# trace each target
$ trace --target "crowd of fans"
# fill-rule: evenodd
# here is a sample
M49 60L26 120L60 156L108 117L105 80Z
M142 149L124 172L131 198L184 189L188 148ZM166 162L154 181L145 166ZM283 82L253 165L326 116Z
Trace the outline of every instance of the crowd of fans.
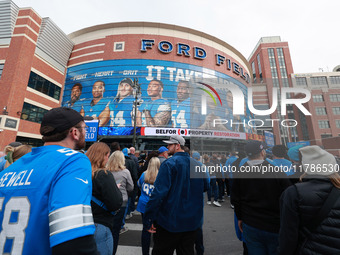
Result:
M340 203L338 199L340 186L339 163L335 157L318 146L297 146L287 150L285 146L279 144L267 150L261 141L248 141L243 151L233 151L224 155L212 152L201 154L186 147L184 137L173 134L157 151L145 152L136 151L133 147L122 149L117 141L109 145L101 142L93 143L85 153L86 157L74 156L72 160L63 158L52 174L51 182L44 197L46 201L45 215L41 216L41 222L48 223L27 227L38 229L41 235L50 232L50 242L47 249L52 249L54 254L65 254L65 251L75 251L71 254L116 254L120 235L128 230L124 222L137 215L136 211L142 215L143 228L141 236L142 254L149 254L151 238L153 234L154 244L152 254L183 254L197 254L204 254L203 235L203 214L204 200L209 205L219 207L228 199L235 213L235 229L237 237L243 242L244 254L340 254ZM77 112L64 108L50 110L43 120L41 130L46 147L53 148L53 153L59 152L71 157L83 146L84 119ZM18 167L30 161L32 171L37 168L34 162L39 162L39 168L44 169L44 162L38 161L40 151L14 141L4 148L3 155L0 159L0 183L5 184L9 174L21 171ZM70 223L68 228L51 231L51 224L59 225L52 220L58 215L58 221L66 220L62 214L71 207L78 208L81 204L83 213L90 205L93 217L93 222L82 217L77 226ZM75 190L61 198L53 194L53 190L56 186L73 184L68 178L78 179L77 185L92 183L92 187L84 188L93 191L91 195ZM26 195L29 200L33 192L43 192L38 189L22 189L18 187L5 188L0 185L0 196L8 205L13 197ZM82 171L92 172L92 181L81 175L68 177L72 171L68 165L77 166L77 162L82 162ZM18 245L28 252L34 253L34 246L27 246L24 239L20 243L12 242L13 247L5 242L0 251L7 252ZM3 225L2 233L9 239L15 238L15 234L8 230L11 226ZM62 201L68 196L75 197L63 206L53 200ZM4 221L7 209L0 209L0 221ZM78 119L70 123L62 119L66 116ZM197 167L206 170L197 174ZM56 124L55 119L59 119L64 124ZM24 185L32 185L27 179ZM74 221L79 220L74 213ZM58 238L51 239L56 234Z

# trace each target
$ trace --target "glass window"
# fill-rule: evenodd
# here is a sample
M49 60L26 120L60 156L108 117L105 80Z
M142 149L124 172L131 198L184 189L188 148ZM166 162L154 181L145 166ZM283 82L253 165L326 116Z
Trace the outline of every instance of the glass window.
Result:
M327 115L326 108L324 107L316 107L315 112L316 110L316 115Z
M55 99L58 100L60 99L60 95L61 89L60 87L56 85L42 77L38 75L31 71L28 84L28 87L30 87L38 91Z
M40 139L37 139L25 137L17 136L16 139L17 142L21 142L23 144L30 145L34 147L36 147L43 146L44 142Z
M273 86L275 87L279 87L279 82L277 69L275 59L275 55L274 50L273 48L269 48L268 51L269 61L270 63L271 73L273 81Z
M340 94L330 94L330 101L333 102L340 102Z
M318 123L320 129L323 129L330 128L329 123L329 121L323 120L319 120Z
M277 48L278 61L280 66L280 75L281 73L282 83L283 87L289 87L288 78L286 68L285 61L284 57L283 50L282 48Z
M43 116L48 110L44 109L34 105L24 102L24 103L21 115L21 119L30 121L38 123L41 123Z
M333 84L340 84L340 76L330 76L329 79L330 79L330 83Z
M333 114L336 115L340 115L340 107L333 107L332 110L333 110Z
M313 97L313 102L323 102L324 100L323 95L315 95L311 96Z
M313 77L309 78L311 79L311 84L314 85L325 85L329 84L327 82L327 78L325 76L321 76L319 77Z
M336 127L340 129L340 120L336 120Z
M323 139L327 138L331 138L333 136L330 134L321 134L321 138Z
M260 55L258 53L257 58L257 60L259 72L260 82L263 82L262 70L261 65L260 59Z
M299 109L298 113L299 112L300 123L303 137L303 140L310 140L308 129L308 127L306 117Z
M252 62L252 66L253 78L254 83L256 83L256 75L255 64L256 63Z
M4 64L0 64L0 80L2 75L2 74L4 66Z
M305 77L297 77L295 78L296 82L296 85L302 85L300 86L307 85L307 82Z

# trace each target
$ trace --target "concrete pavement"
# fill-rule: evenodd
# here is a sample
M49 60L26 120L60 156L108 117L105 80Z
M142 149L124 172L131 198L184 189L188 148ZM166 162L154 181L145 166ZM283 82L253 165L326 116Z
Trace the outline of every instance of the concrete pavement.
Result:
M221 203L222 207L217 207L213 205L207 205L205 201L204 216L203 235L204 237L205 255L241 255L243 252L242 244L236 237L234 226L234 210L230 208L229 198L226 201ZM121 233L117 253L119 255L135 255L142 254L141 247L141 236L142 224L141 215L138 213L130 219L126 221L126 225L130 230L122 234Z

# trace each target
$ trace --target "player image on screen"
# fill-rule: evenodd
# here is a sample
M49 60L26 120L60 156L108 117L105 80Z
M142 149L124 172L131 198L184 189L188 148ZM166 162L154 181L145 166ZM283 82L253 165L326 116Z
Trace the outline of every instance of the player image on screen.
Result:
M203 124L199 127L200 129L213 130L228 131L227 127L223 124L219 123L215 124L214 120L219 119L225 119L225 112L224 108L215 101L214 100L211 96L203 94L203 95L206 99L206 105L207 111L206 115L202 115ZM218 94L222 94L220 91Z
M89 103L81 103L81 107L80 114L83 116L89 116L99 120L99 125L100 127L104 126L109 122L110 118L110 111L109 107L110 101L109 99L103 97L105 90L105 83L99 80L94 83L94 84L92 88L92 93L93 97L92 101L88 104Z
M119 84L116 96L110 104L110 126L114 126L123 127L133 126L133 119L132 121L133 111L132 113L134 101L135 100L133 90L133 83L132 79L128 78L124 78Z
M177 86L177 101L173 101L171 104L171 113L172 127L177 128L189 128L190 126L190 86L188 81L180 81Z
M225 107L225 111L226 119L228 120L228 124L227 122L226 126L229 130L233 130L232 126L231 125L231 121L234 121L233 110L233 98L232 93L229 89L226 94L226 98L227 104Z
M84 100L85 99L80 99L80 97L82 93L82 88L83 88L81 84L79 83L75 83L77 84L74 84L71 91L70 100L66 102L63 106L66 107L72 108L77 111L79 112L81 108L81 103L79 102Z
M149 84L147 89L147 93L150 98L150 100L145 101L140 107L137 113L137 118L136 122L137 126L147 126L152 127L171 126L171 106L168 100L162 98L162 94L164 86L160 80L154 79Z

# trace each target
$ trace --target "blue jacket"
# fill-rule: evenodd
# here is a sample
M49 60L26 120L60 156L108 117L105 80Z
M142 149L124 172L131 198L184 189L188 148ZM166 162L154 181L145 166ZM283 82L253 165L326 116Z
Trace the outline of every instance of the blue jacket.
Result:
M143 172L143 173L137 183L137 184L141 191L141 194L138 200L137 209L135 209L139 212L144 213L145 211L146 204L147 204L154 188L154 186L153 184L145 183L145 172Z
M227 171L227 176L230 178L234 177L232 175L232 171L228 171L230 170L231 170L232 164L239 158L235 156L230 156L229 159L228 158L225 164L226 168L227 166L228 173Z
M149 229L154 221L163 228L170 232L182 232L193 231L201 227L203 212L203 193L208 189L208 180L205 173L195 173L196 170L201 168L200 164L195 160L189 157L189 154L184 152L178 152L172 157L161 164L156 180L154 184L154 189L145 209L145 215L144 228Z
M292 166L292 162L286 159L273 159L273 162L282 169L283 172L288 176L294 174L294 172Z

